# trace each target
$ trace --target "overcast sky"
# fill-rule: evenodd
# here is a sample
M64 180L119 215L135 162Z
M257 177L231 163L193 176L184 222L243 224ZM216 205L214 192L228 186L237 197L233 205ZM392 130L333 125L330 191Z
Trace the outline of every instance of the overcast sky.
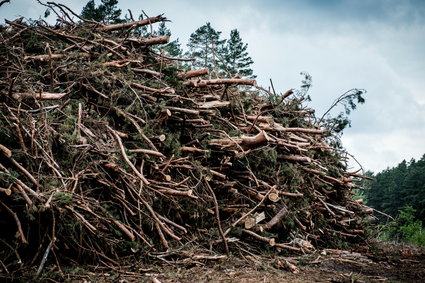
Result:
M316 110L317 116L321 116L338 96L352 88L367 89L366 102L351 114L352 127L344 132L343 142L348 151L355 156L365 169L377 172L386 168L395 166L404 159L408 161L412 158L419 159L425 152L425 1L373 0L339 0L250 1L234 0L197 1L181 0L141 1L119 0L119 6L125 14L129 8L137 16L143 11L150 16L163 14L173 22L168 24L174 39L179 38L184 45L193 31L208 22L227 39L231 29L238 29L244 42L248 43L248 51L254 61L253 68L259 84L267 88L272 78L276 91L280 92L299 87L302 77L298 74L304 70L313 77L313 87L309 93L312 99L310 106ZM11 19L21 16L36 19L46 10L34 0L11 0L10 4L4 4L0 9L0 20ZM62 3L79 12L88 0L63 0Z

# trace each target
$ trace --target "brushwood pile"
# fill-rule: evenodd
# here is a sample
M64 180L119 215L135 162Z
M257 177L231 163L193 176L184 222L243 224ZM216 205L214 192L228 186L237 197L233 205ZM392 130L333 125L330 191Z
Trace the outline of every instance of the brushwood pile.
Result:
M363 177L356 172L347 171L344 151L332 145L332 131L316 123L314 111L304 106L305 96L291 90L283 94L275 94L257 86L254 80L239 77L220 78L207 69L188 70L189 59L171 58L161 51L161 44L168 42L168 36L143 38L137 37L137 30L144 25L155 27L156 23L167 20L162 15L140 21L107 26L93 21L71 21L64 17L53 26L42 21L24 22L19 19L0 27L0 247L1 269L10 271L24 266L38 266L44 260L58 264L71 262L119 264L123 258L143 257L153 260L160 257L208 259L229 254L306 254L327 247L364 242L367 237L366 229L372 210L353 198L353 192Z

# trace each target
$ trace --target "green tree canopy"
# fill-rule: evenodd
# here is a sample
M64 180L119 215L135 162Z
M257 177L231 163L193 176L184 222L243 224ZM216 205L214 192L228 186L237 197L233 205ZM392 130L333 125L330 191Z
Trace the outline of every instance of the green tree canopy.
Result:
M239 74L245 77L255 78L256 76L253 75L253 71L250 67L253 63L253 61L247 52L248 44L244 43L243 42L237 29L233 29L230 34L230 39L226 43L224 49L224 61L226 70L230 76L233 76Z
M413 159L409 162L403 161L395 167L386 169L381 172L376 174L374 181L368 183L365 193L367 199L367 203L374 208L395 217L403 207L410 206L415 210L415 217L425 223L425 153L420 160L416 161Z
M192 64L196 67L204 68L208 68L212 71L219 73L220 69L222 69L223 62L222 62L224 46L226 40L220 39L221 32L217 31L213 28L209 22L204 25L198 28L195 32L191 34L187 46L189 50L187 54L189 57L193 57L199 59Z
M174 57L181 57L183 53L179 39L177 39L172 41L167 44L161 46L160 49L161 49L167 53L167 55ZM155 34L159 36L171 36L171 31L167 28L165 22L160 22L158 30Z
M105 23L118 23L126 21L120 18L121 14L121 9L117 8L118 0L101 0L101 4L96 7L94 0L90 0L83 8L81 14L83 18Z

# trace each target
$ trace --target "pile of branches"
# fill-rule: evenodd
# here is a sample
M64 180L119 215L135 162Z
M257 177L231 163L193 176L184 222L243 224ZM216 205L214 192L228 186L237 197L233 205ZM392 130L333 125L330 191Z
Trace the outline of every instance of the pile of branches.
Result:
M65 262L93 262L118 265L125 256L147 256L151 258L191 257L198 260L236 253L260 254L272 251L284 253L309 253L319 248L364 241L366 221L372 210L353 199L353 190L362 176L345 170L345 152L329 145L333 133L314 124L314 111L303 106L305 97L291 90L282 95L276 95L256 86L255 80L240 78L213 78L208 69L186 70L182 61L194 59L168 58L161 50L160 45L169 41L168 37L137 38L139 27L167 20L162 15L140 21L109 25L83 20L74 23L66 6L56 5L64 15L53 27L41 21L25 23L18 19L0 27L0 219L0 267L5 273L23 266L43 266L47 259L59 265Z

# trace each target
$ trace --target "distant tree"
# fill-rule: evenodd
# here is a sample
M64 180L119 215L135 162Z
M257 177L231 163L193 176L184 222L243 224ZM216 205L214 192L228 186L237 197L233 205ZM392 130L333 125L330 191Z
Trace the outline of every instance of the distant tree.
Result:
M169 56L174 57L181 57L183 53L179 39L177 39L172 41L167 44L161 46L160 49L161 49L166 52ZM161 36L171 36L171 31L167 28L165 23L161 22L159 25L158 32L157 30L156 35Z
M226 43L224 48L223 57L225 65L224 65L226 70L231 77L238 74L247 77L254 78L257 76L253 75L253 71L250 67L253 63L253 61L247 52L248 44L244 43L243 42L237 29L233 29L230 34L230 39Z
M101 0L101 4L96 7L94 0L90 0L83 8L81 12L81 16L86 19L94 20L99 22L108 23L118 23L126 21L120 18L121 14L121 9L117 8L118 0Z
M187 45L189 49L187 53L188 57L193 57L199 59L192 64L196 67L207 68L218 73L221 73L223 69L223 55L224 45L226 41L220 39L221 32L217 31L213 28L209 22L199 28L190 36L189 41Z

